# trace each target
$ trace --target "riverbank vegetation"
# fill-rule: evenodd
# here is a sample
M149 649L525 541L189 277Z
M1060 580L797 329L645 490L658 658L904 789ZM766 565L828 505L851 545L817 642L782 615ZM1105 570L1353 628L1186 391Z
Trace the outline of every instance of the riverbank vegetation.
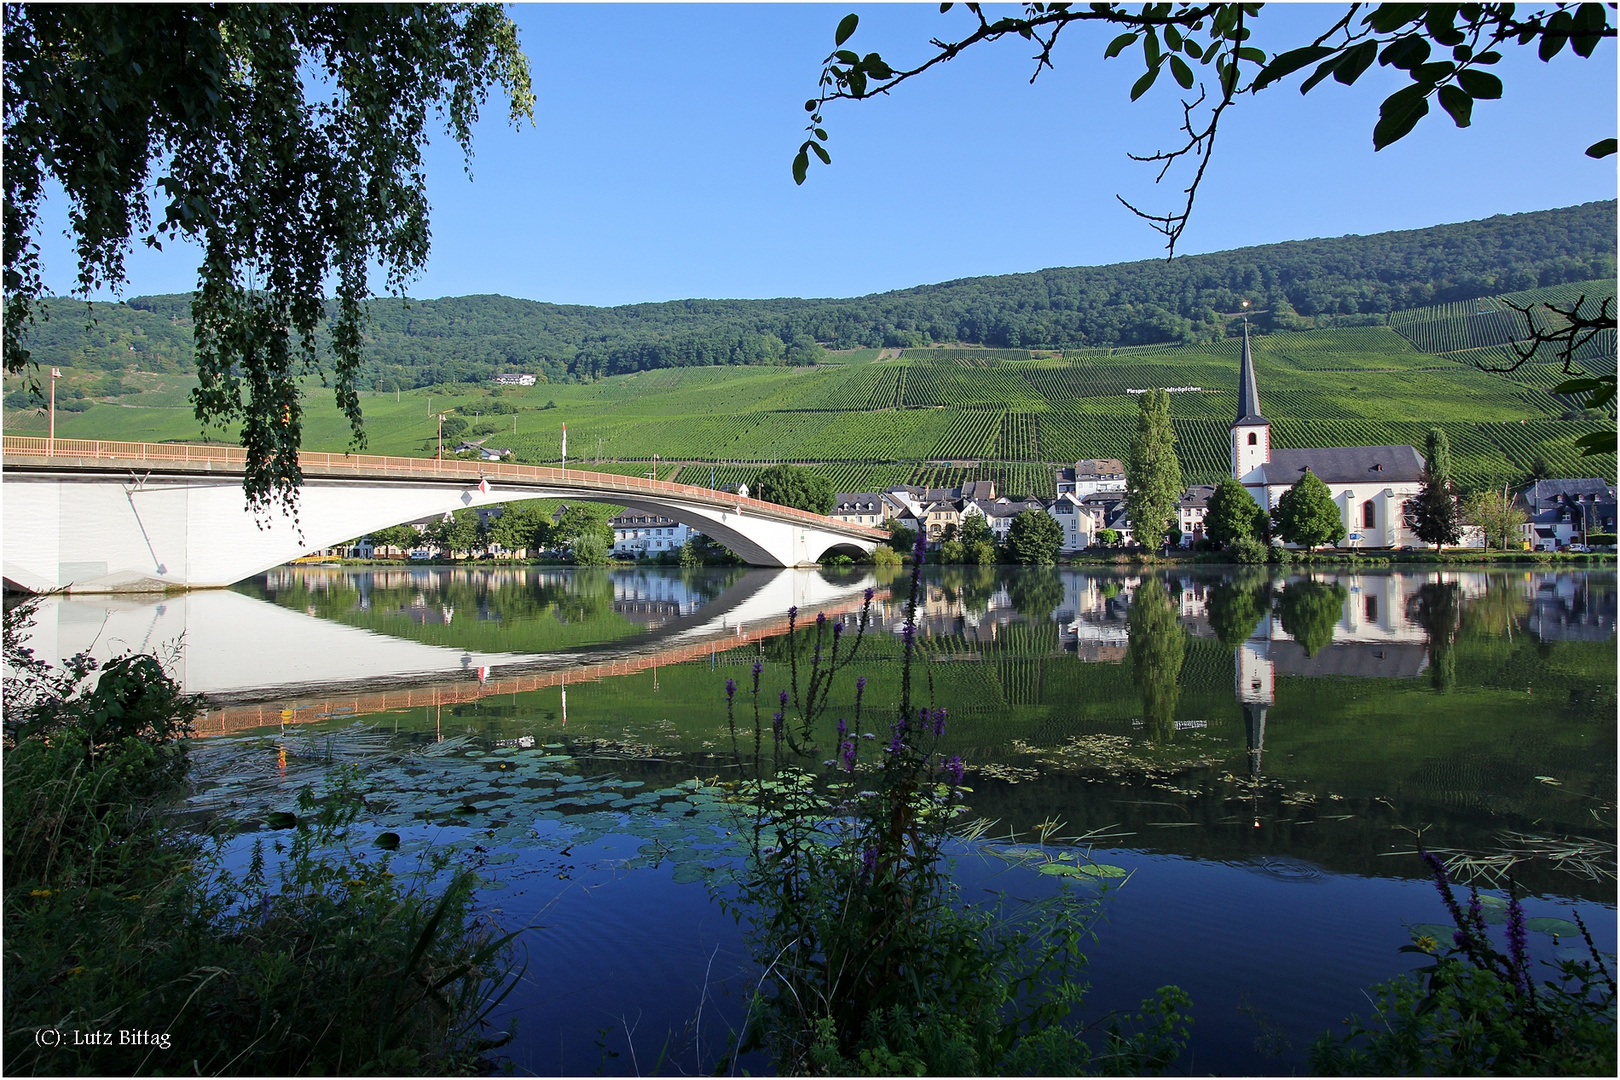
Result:
M151 655L124 656L100 668L84 656L53 668L33 656L21 639L31 604L8 609L5 621L4 835L5 1069L9 1074L462 1074L486 1071L485 1054L505 1040L488 1018L517 975L510 940L474 912L478 874L431 860L411 870L383 848L351 845L349 831L362 806L355 776L340 767L298 796L298 812L253 845L248 859L227 860L220 841L180 815L187 789L189 723L198 710Z

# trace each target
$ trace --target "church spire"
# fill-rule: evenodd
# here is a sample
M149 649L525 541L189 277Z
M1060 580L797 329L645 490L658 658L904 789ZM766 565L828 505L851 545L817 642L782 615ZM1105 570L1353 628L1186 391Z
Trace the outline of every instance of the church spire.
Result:
M1247 323L1245 318L1240 371L1238 414L1233 425L1268 424L1261 411L1256 384Z

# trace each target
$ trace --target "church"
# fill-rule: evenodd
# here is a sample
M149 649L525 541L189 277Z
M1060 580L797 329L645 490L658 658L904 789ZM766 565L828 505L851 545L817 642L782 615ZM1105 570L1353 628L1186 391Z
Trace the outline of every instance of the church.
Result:
M1325 483L1340 508L1347 536L1338 546L1354 548L1391 548L1422 545L1407 521L1406 502L1420 494L1426 462L1420 452L1410 445L1397 445L1273 450L1269 423L1261 410L1246 322L1240 368L1238 413L1231 425L1231 473L1269 514L1283 494L1308 470Z

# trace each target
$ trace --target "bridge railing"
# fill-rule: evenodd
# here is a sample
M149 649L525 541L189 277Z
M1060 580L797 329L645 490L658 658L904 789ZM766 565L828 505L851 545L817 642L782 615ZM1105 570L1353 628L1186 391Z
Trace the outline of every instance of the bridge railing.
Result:
M678 498L708 506L746 510L781 520L786 519L874 539L886 539L887 533L790 507L697 486L612 473L508 463L305 451L299 453L300 467L307 473L355 475L402 474L440 479L506 481ZM238 447L181 443L149 443L5 435L0 441L5 453L49 458L114 460L124 462L217 464L232 468L246 468L246 452Z

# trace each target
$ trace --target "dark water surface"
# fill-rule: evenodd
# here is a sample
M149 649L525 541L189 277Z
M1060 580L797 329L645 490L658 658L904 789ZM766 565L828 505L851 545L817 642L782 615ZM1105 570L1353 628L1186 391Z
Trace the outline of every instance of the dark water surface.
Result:
M926 572L918 678L951 713L944 748L967 761L970 817L994 819L993 836L1059 821L1055 836L1096 835L1094 857L1131 872L1106 901L1088 972L1090 1013L1129 1008L1168 982L1192 994L1193 1040L1180 1072L1278 1075L1305 1071L1309 1041L1369 1005L1363 989L1410 966L1408 926L1446 922L1414 851L1418 832L1427 846L1491 859L1560 842L1563 859L1536 858L1514 867L1532 918L1581 912L1605 952L1615 950L1616 578L1612 572L1162 573L945 568ZM833 713L851 712L855 674L868 677L867 704L898 697L902 580L874 579L867 571L278 570L224 592L144 603L64 598L43 609L35 634L43 655L156 647L185 637L176 670L214 705L198 729L199 805L250 822L293 804L296 790L342 760L364 766L384 826L403 835L402 856L450 847L500 881L484 897L504 926L524 926L529 972L505 1010L519 1031L508 1052L518 1073L709 1072L760 979L737 924L710 895L704 873L736 855L709 782L733 767L721 686L763 658L770 695L787 677L786 610L851 617L867 585L877 588L876 617ZM964 849L955 872L966 898L1018 902L1041 894L1054 880ZM1569 939L1532 934L1538 956L1568 955ZM757 1054L738 1070L769 1071Z

